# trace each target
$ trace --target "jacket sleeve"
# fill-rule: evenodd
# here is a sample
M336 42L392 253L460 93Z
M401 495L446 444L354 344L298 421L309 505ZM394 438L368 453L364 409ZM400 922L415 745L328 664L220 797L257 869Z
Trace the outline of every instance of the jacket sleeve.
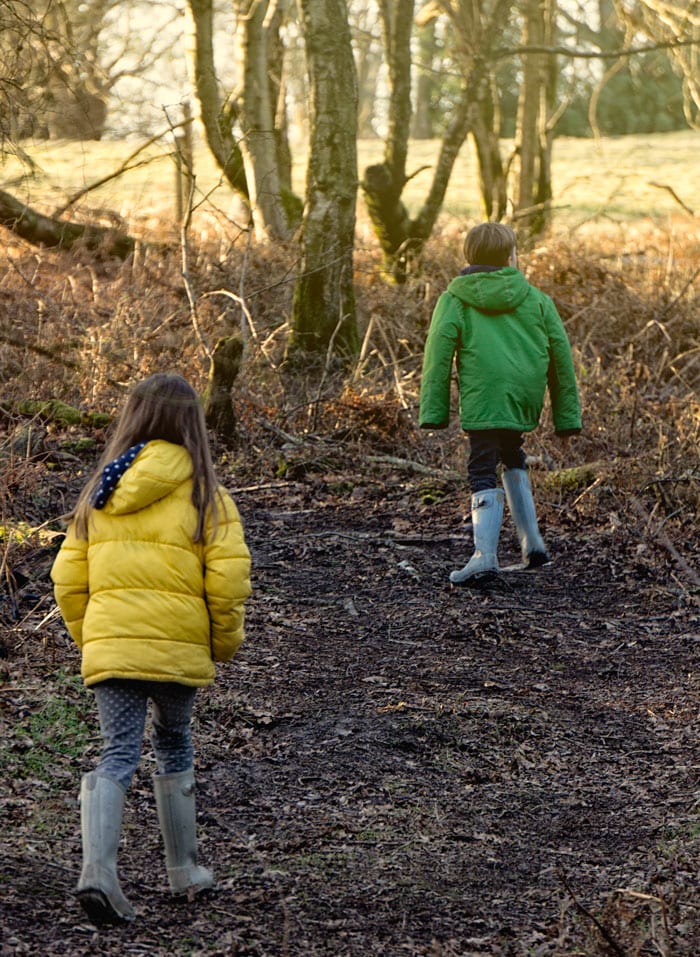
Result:
M51 569L51 577L54 584L54 595L68 632L80 649L82 645L83 622L89 598L88 564L87 559L88 542L76 536L71 525Z
M204 586L211 624L211 636L212 656L215 661L228 661L239 648L244 638L244 602L251 592L250 575L250 554L245 542L243 528L237 508L227 492L221 488L221 503L216 531L211 523L207 529L204 553Z
M420 405L419 426L424 429L442 429L448 426L450 415L450 389L454 355L457 347L460 327L460 304L456 298L449 293L443 293L439 298L433 313L425 347L420 395Z
M576 434L582 430L581 409L570 344L561 319L552 300L546 297L544 308L545 321L549 340L550 358L548 373L548 383L554 426L557 434Z

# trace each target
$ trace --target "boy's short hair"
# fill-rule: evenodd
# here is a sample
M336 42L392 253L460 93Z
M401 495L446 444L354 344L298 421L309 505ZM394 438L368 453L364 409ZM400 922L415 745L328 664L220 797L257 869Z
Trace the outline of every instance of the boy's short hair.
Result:
M467 261L470 265L506 266L516 246L516 237L512 228L504 224L495 222L486 222L476 226L468 231L464 244L464 254Z

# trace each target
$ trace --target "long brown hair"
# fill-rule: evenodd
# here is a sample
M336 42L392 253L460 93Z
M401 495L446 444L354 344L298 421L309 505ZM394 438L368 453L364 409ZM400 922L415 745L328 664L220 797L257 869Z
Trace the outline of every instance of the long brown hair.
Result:
M77 536L87 538L88 520L93 507L94 494L99 487L104 467L136 444L158 439L184 446L190 454L193 466L193 481L192 502L199 515L193 541L200 542L203 538L207 514L211 512L215 530L218 523L218 510L221 503L219 485L213 466L202 405L196 392L184 378L175 374L157 373L143 380L132 389L99 462L95 473L82 491L72 516Z

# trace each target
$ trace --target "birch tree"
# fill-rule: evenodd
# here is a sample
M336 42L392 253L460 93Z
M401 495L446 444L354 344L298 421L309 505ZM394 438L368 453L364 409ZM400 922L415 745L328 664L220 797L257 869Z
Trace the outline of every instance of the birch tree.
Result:
M188 0L189 23L186 49L188 67L198 106L199 116L208 146L216 163L233 189L247 200L249 194L242 154L233 129L234 117L230 106L224 107L214 60L214 0Z
M552 120L555 112L557 71L556 58L552 51L555 43L556 0L527 0L524 10L522 34L522 73L516 130L516 143L514 156L513 217L525 233L533 235L541 233L549 221L552 193L551 170L553 127Z
M282 197L282 178L279 167L276 131L276 104L269 75L269 65L275 29L279 29L280 4L266 0L235 0L239 61L242 67L242 77L237 102L237 119L241 132L240 149L243 160L254 227L258 239L287 239L290 233Z
M305 45L308 80L309 154L302 230L299 274L295 285L289 353L330 352L348 355L357 351L358 345L353 278L353 256L357 186L356 128L357 124L357 83L345 0L299 0L299 11Z
M199 109L199 116L213 157L231 185L249 204L254 229L258 239L286 239L289 235L293 208L288 171L283 169L283 136L286 125L277 109L284 104L283 81L280 73L282 60L278 35L284 8L283 0L235 0L234 8L237 18L235 45L240 75L237 89L224 94L217 75L214 56L215 12L213 0L188 0L190 31L188 47L188 63ZM278 74L271 79L271 64L275 65Z

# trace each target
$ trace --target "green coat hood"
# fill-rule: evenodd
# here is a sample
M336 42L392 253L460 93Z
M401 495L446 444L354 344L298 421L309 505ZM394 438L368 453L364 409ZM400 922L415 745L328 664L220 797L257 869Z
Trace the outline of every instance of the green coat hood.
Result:
M523 303L532 287L520 271L512 267L506 267L500 270L476 273L458 276L448 285L448 292L464 303L484 313L494 315L512 312Z

